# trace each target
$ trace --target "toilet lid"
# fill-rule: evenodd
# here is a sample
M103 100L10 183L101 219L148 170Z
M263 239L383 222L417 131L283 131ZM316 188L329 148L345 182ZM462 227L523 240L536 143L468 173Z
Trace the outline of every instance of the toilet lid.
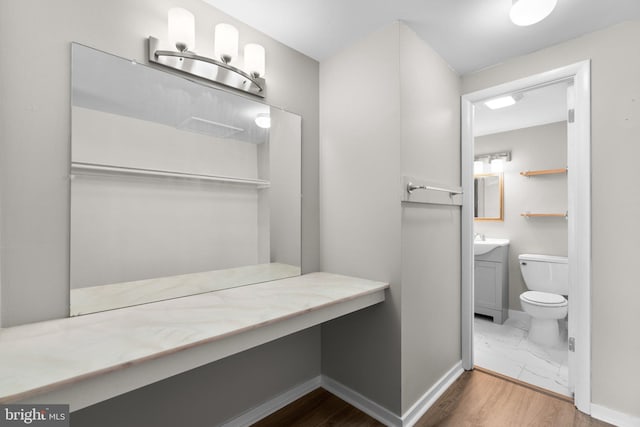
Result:
M522 298L533 303L548 305L562 305L567 304L567 301L562 295L544 292L536 291L527 291L521 295Z

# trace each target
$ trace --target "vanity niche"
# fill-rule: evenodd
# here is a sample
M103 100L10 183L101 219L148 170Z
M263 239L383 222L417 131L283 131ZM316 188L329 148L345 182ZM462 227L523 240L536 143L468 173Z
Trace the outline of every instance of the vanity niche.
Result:
M72 44L71 221L70 312L72 316L295 276L301 274L301 116L161 70L77 44ZM257 126L257 117L271 119L271 128Z

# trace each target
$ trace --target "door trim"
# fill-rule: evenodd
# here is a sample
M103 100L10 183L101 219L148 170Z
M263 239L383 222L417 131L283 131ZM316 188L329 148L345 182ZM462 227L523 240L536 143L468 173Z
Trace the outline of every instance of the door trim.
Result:
M575 404L580 411L589 414L591 410L591 122L590 61L586 60L563 67L463 95L461 99L461 175L463 191L465 195L462 208L461 260L462 264L461 315L462 358L463 368L469 370L473 368L473 320L474 316L473 273L473 138L474 104L483 100L564 80L572 80L575 88L575 131L572 140L568 141L568 185L570 197L568 201L569 265L569 276L571 299L574 303L571 313L575 326L576 351L575 356Z

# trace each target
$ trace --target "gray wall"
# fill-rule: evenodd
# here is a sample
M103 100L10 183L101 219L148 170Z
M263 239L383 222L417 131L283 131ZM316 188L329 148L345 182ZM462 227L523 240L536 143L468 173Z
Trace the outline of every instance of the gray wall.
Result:
M399 64L399 26L394 24L374 33L320 64L320 96L321 264L322 270L389 282L391 289L384 304L322 325L322 372L394 412L400 413L401 374L400 367L400 291L401 209L399 199L401 178Z
M240 29L240 45L250 40L262 43L267 51L268 102L303 115L303 271L317 271L319 266L318 229L318 120L318 63L240 23L198 0L185 0L178 2L142 0L131 2L120 0L111 2L62 0L54 3L43 0L1 2L0 7L0 34L4 48L21 45L13 57L0 59L0 90L1 142L0 172L2 215L2 326L9 326L67 316L68 312L69 258L69 187L68 174L70 151L70 41L76 41L124 57L146 62L145 38L151 34L166 37L166 12L171 6L182 5L196 14L197 43L203 50L212 49L212 24L223 21L232 22Z
M311 331L303 331L221 360L133 391L72 413L71 422L72 427L178 427L212 427L233 418L257 405L274 397L276 391L280 393L303 380L318 376L317 366L320 362L320 339L319 327ZM285 360L287 369L277 369Z
M384 305L322 325L322 372L400 416L460 359L460 209L454 207L426 206L401 207L401 177L408 174L454 186L460 184L459 103L459 78L436 53L403 24L396 23L368 36L321 64L320 72L321 114L320 178L321 182L321 264L323 270L391 282L388 298Z
M637 161L640 156L640 146L637 142L640 129L640 52L637 42L640 38L640 21L632 21L581 37L534 53L509 60L497 66L463 77L463 93L470 92L534 74L582 60L591 59L592 123L592 401L596 404L640 417L640 373L635 367L640 357L640 342L637 329L640 324L640 311L636 307L640 294L636 270L640 229L637 224L640 213L640 193L637 188L640 178Z
M15 52L0 58L0 204L2 208L1 237L2 327L68 316L69 306L69 191L70 127L70 42L74 41L145 63L145 38L150 35L166 37L166 11L173 6L184 6L195 14L197 43L205 54L211 54L214 24L223 21L231 22L239 28L241 45L249 41L256 41L264 45L267 53L268 102L303 115L303 272L316 271L319 265L318 230L318 63L227 16L199 0L73 1L24 0L0 2L0 40L3 52ZM229 358L233 370L216 368L217 364L188 373L181 384L191 385L193 378L208 378L202 386L193 386L198 393L220 396L202 406L185 399L185 409L207 417L208 425L229 417L231 408L247 409L319 373L319 328L314 328L258 351ZM122 413L146 400L152 401L159 395L169 400L182 396L179 389L162 382L146 388L134 397L123 396L113 408ZM99 406L86 409L88 419L106 416ZM155 405L159 415L168 414L173 410L169 405ZM256 377L241 374L254 371Z
M421 396L461 359L460 316L461 252L461 209L455 206L404 204L402 210L402 376L403 380L402 399L402 412L406 412ZM400 43L402 174L424 179L447 186L460 186L460 79L444 60L409 28L403 25L400 28Z
M521 216L522 212L563 213L567 211L567 174L524 177L519 172L530 170L563 168L567 166L567 138L566 121L489 135L475 138L475 154L482 154L506 151L512 151L512 162L505 162L504 173L504 221L474 221L474 231L493 238L506 238L510 240L509 255L509 309L522 310L518 296L527 289L523 281L518 260L518 254L533 253L567 256L568 244L568 224L564 218L526 218Z

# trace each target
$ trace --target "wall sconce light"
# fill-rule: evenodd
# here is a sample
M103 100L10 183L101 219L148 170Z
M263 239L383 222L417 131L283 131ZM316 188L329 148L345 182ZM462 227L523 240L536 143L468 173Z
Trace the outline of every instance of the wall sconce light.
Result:
M160 40L152 36L148 37L149 61L170 68L261 97L265 97L266 92L265 71L265 52L262 46L255 44L246 44L244 51L245 70L238 68L230 64L238 55L238 32L236 28L229 24L222 23L215 26L214 53L216 59L195 54L195 20L193 14L183 8L173 8L168 11L168 40L176 50L160 50Z
M551 14L557 4L557 0L513 0L512 6L510 10L510 19L515 25L522 26L527 26L535 24L541 21Z

